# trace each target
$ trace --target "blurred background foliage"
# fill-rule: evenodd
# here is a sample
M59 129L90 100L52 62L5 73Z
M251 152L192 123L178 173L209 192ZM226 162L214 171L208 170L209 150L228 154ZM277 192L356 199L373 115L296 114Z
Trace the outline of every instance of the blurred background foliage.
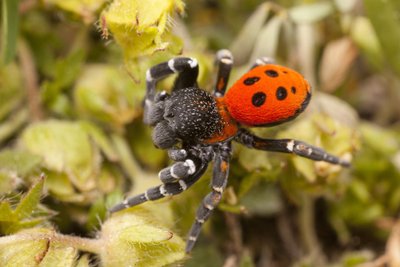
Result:
M285 0L268 1L210 0L193 1L171 0L68 0L1 0L0 62L0 266L162 266L166 265L203 266L400 266L400 224L398 220L400 205L400 5L398 0ZM169 163L165 152L154 148L150 136L152 131L141 122L145 71L150 66L180 54L198 58L201 69L198 84L207 90L212 89L214 52L222 48L230 48L235 58L235 68L231 76L231 83L239 77L257 57L268 56L303 73L314 87L314 95L308 110L296 120L279 127L254 130L263 137L296 138L321 147L332 153L352 160L352 168L346 169L293 156L255 151L235 144L229 185L219 208L207 224L191 257L184 255L184 239L194 218L195 210L208 191L210 172L187 192L173 198L146 204L109 216L106 210L125 196L143 192L146 188L158 184L157 172ZM159 87L170 88L173 79L165 79Z

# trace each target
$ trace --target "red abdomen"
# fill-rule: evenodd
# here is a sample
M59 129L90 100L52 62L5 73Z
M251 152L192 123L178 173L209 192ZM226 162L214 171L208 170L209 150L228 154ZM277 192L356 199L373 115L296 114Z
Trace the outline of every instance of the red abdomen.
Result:
M271 64L256 67L242 76L229 90L224 98L225 105L231 116L237 121L242 124L250 126L266 126L279 124L294 118L306 108L311 96L311 89L307 81L298 72L282 66Z

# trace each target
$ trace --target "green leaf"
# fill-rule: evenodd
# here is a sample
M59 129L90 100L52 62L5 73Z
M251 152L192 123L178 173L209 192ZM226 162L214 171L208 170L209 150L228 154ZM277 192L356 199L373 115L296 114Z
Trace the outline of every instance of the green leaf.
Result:
M51 241L48 249L46 252L44 257L41 262L40 261L39 267L64 267L75 266L76 259L78 255L78 251L76 248L69 246L64 246L66 245L55 241Z
M19 0L3 0L1 9L2 13L1 44L1 60L2 64L6 64L10 63L13 59L16 53L17 41L19 22L19 14L18 12Z
M279 36L283 23L283 18L279 16L274 16L258 33L258 37L255 44L251 57L250 62L254 62L258 58L265 56L275 58L278 46L279 40Z
M41 162L41 158L26 151L8 150L7 149L0 152L0 169L10 171L15 173L20 176L24 176L33 170L38 167L39 163Z
M165 228L162 218L159 219L153 216L152 213L140 206L114 214L114 215L103 224L101 232L101 240L104 244L104 248L100 255L103 265L108 266L151 266L155 267L173 263L184 258L184 241L174 233Z
M292 20L296 23L313 23L321 20L325 18L333 12L333 6L331 2L329 1L322 1L318 2L315 2L315 3L297 6L294 7L289 10L289 15Z
M11 208L10 203L6 202L1 202L0 205L0 222L4 221L9 222L11 222L17 220L16 216L14 214L12 209Z
M74 99L78 112L81 117L93 119L107 124L119 131L122 131L122 127L140 114L141 110L141 102L144 96L144 90L130 79L129 75L118 67L110 65L100 64L94 65L87 65L83 70L74 88Z
M39 156L43 159L43 165L50 170L60 173L66 173L68 177L75 187L83 191L88 191L95 187L95 180L100 168L100 152L98 148L90 139L87 133L78 122L73 122L57 120L49 120L30 125L22 134L21 143L29 152Z
M21 220L30 217L32 213L37 207L40 202L40 199L42 195L43 188L44 182L44 177L41 177L40 179L29 191L22 199L18 205L14 212L17 217Z
M230 49L235 59L235 64L242 64L246 63L250 55L253 48L255 42L259 35L261 29L267 18L271 8L271 5L268 3L262 3L257 9L250 17L240 31L236 38L232 44Z
M383 49L383 53L386 55L386 59L397 74L400 74L400 55L399 51L400 37L400 21L398 15L398 10L395 9L395 2L399 2L396 0L364 0L364 4L367 16L368 16L373 26L381 44Z
M176 50L176 46L179 46L180 42L177 44L176 40L168 31L167 23L175 10L179 13L183 13L183 2L180 0L149 0L145 1L133 0L114 0L102 14L101 19L103 34L107 36L108 28L111 32L115 40L123 49L126 59L133 59L143 55L148 55L158 51L162 51L171 48Z

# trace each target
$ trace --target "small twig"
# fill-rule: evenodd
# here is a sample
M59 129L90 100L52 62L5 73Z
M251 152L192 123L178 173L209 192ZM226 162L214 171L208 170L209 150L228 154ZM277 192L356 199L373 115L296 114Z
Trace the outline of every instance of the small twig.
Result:
M229 212L224 212L225 221L227 226L229 235L232 242L231 248L234 255L236 255L236 258L239 259L243 250L242 233L242 232L239 220L237 215Z
M314 201L311 197L307 196L302 196L302 204L299 215L299 220L300 232L306 251L310 256L316 266L325 266L326 258L321 249L321 246L319 242L315 231L314 214Z
M300 249L298 244L298 240L295 239L295 235L292 228L290 224L290 219L285 209L278 217L277 224L279 235L288 254L292 261L295 261L301 257L302 253Z
M36 68L32 54L26 42L22 40L19 42L18 49L18 54L19 58L27 92L27 97L28 107L30 111L30 117L32 121L36 121L43 118L43 112L41 108L40 98L40 94L37 75Z
M49 231L45 233L41 232L35 233L32 232L28 233L22 233L1 237L0 238L0 246L5 246L23 241L31 241L48 240L51 242L56 242L79 249L80 250L97 254L101 252L102 247L102 243L100 239L92 239L75 236L66 235L58 233L54 231L49 230Z

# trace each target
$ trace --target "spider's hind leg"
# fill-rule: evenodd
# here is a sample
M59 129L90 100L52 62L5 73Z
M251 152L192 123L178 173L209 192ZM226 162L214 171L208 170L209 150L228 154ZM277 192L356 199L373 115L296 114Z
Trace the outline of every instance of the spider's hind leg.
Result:
M207 195L203 200L196 213L195 221L191 228L187 242L186 249L186 253L190 253L193 248L196 241L200 233L203 224L207 221L210 216L212 212L222 199L222 195L227 184L229 172L229 164L231 156L231 142L226 142L220 146L219 150L215 156L215 161L213 171L212 181L211 182L212 192Z
M124 201L116 205L109 210L112 213L131 207L141 204L147 201L152 201L160 199L164 197L178 194L184 191L194 184L204 173L207 170L208 162L199 158L191 157L190 159L193 163L193 170L194 172L188 175L176 182L166 183L150 188L143 193L124 200Z

